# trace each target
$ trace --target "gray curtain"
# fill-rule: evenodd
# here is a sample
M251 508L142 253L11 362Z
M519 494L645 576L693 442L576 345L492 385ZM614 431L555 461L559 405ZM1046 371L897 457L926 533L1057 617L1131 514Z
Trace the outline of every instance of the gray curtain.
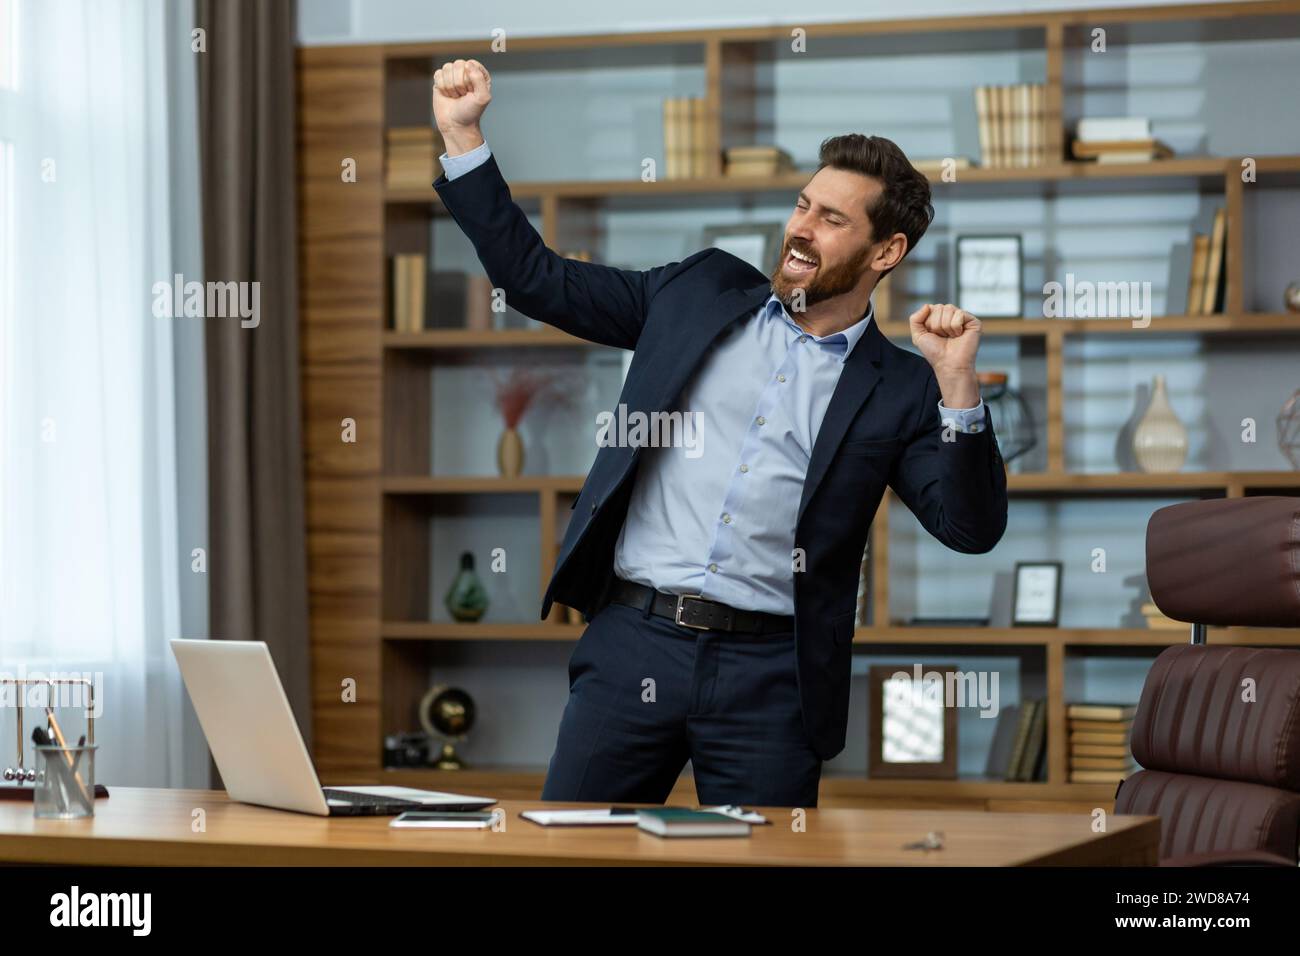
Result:
M295 174L295 3L283 0L197 0L195 25L205 31L206 50L198 53L204 264L206 281L258 283L257 318L207 316L205 323L208 428L210 637L214 639L261 640L268 644L293 711L311 747L310 649L308 636L302 441L300 419Z

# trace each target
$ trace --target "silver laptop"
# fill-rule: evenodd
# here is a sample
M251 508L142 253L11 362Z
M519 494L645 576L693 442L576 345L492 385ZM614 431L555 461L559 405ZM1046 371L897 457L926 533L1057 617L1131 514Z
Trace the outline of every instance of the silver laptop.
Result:
M196 713L230 797L240 802L325 816L393 814L430 807L442 811L478 810L496 804L496 799L394 786L321 787L265 642L179 639L170 642Z

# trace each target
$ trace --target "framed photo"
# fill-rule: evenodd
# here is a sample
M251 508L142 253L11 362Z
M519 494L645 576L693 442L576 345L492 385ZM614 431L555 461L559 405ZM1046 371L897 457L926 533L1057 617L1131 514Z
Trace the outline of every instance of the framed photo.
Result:
M1058 626L1063 566L1061 562L1017 562L1015 566L1012 603L1012 626Z
M784 233L784 223L740 223L724 226L708 226L703 230L702 247L716 247L732 254L753 266L765 275L770 275L774 270L783 245Z
M869 676L868 776L872 778L903 779L957 779L957 707L948 705L947 688L954 685L955 665L918 664L909 669L903 665L871 665Z
M1023 266L1021 237L1017 235L972 235L957 237L955 241L956 281L956 303L959 308L981 318L1020 318L1023 314Z

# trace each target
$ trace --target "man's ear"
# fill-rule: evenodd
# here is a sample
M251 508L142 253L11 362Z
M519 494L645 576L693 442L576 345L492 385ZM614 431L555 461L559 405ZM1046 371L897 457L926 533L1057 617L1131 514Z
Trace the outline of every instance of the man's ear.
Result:
M907 252L907 238L902 232L894 234L885 241L879 244L871 261L871 268L878 272L883 272L897 266Z

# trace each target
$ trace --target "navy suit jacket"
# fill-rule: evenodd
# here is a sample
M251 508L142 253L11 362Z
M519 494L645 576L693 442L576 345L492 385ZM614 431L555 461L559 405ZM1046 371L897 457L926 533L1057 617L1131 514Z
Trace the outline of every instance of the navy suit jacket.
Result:
M982 553L994 548L1005 530L1007 509L1006 474L987 409L982 432L954 434L942 442L938 382L925 358L890 343L873 320L847 359L816 438L798 512L794 546L804 551L803 571L792 572L794 582L798 677L804 723L815 752L827 760L843 749L846 734L858 575L869 527L888 484L934 537L959 552ZM511 196L494 158L450 182L442 175L434 185L445 207L472 243L491 282L516 310L588 341L635 351L619 400L630 412L668 412L721 330L752 315L770 293L769 279L744 261L718 249L706 249L678 262L639 272L567 259L548 249ZM554 600L581 610L589 618L609 601L615 543L623 525L641 448L602 446L577 499L540 612L544 620Z

